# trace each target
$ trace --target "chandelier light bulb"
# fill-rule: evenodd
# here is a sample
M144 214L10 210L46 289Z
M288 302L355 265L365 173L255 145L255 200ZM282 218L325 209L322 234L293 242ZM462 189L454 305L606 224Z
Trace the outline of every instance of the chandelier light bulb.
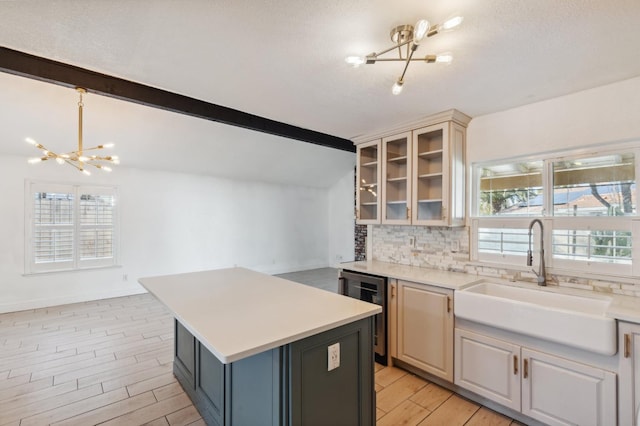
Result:
M441 30L443 31L447 31L453 29L457 27L462 23L463 19L464 18L460 16L456 16L446 21L440 25Z
M89 158L85 156L81 156L77 158L79 159L78 160L82 162L85 162L89 161Z
M42 161L43 160L39 157L35 158L32 158L28 160L28 163L31 164L36 164Z
M58 156L55 160L58 164L62 165L66 162L65 161L63 158L59 157Z
M104 148L112 148L116 145L113 143L108 143L101 146Z
M38 143L35 140L29 137L25 138L25 141L30 144L35 146Z
M428 21L424 19L420 19L416 24L414 28L414 33L413 44L418 45L428 32L430 26Z
M403 82L399 80L393 85L392 90L393 95L398 95L402 92L403 88Z
M448 65L449 63L450 65L453 60L453 58L452 54L448 53L441 53L443 54L438 54L436 58L436 63Z
M84 169L82 169L82 173L88 176L92 174L88 171L89 170Z
M113 170L110 167L106 166L102 166L101 169L107 172L111 172Z
M365 58L364 58L360 56L347 56L349 57L345 58L345 62L355 68L356 68L365 63L366 62Z

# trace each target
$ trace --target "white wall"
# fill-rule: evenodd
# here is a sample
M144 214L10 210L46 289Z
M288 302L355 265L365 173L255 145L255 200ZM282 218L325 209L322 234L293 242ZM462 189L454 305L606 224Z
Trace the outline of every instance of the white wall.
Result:
M19 310L131 294L144 291L137 283L138 277L224 267L241 266L268 273L286 272L329 265L330 232L343 232L345 225L337 204L344 201L344 181L331 190L230 180L204 176L148 171L120 167L109 175L94 173L90 178L53 164L28 165L23 157L0 156L0 186L2 197L0 212L0 312ZM119 186L120 226L120 267L90 271L62 272L43 275L24 276L24 188L26 179L68 183L112 184ZM344 248L343 236L331 240L331 253L345 253L353 248L353 230L351 233L351 246Z
M474 162L508 158L530 154L548 152L593 145L636 140L640 140L640 77L632 79L500 112L473 118L468 127L467 140L469 165Z
M355 229L354 208L355 204L354 195L355 169L341 179L329 189L328 198L329 196L329 256L328 263L333 267L339 267L339 262L353 261L355 257Z

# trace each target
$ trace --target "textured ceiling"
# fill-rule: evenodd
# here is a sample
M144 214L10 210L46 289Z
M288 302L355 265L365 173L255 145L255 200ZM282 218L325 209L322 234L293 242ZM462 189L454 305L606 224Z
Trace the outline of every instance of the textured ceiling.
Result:
M640 42L640 2L636 0L489 0L373 1L357 0L297 1L203 0L164 1L156 0L114 0L106 2L88 1L0 2L0 45L175 92L316 131L349 138L455 107L473 117L630 78L640 75L640 58L636 52ZM127 135L138 134L141 153L149 142L173 144L164 131L149 126L148 120L175 121L174 126L182 131L174 135L188 151L206 141L237 138L277 150L267 160L281 159L280 167L286 168L309 157L325 158L328 164L343 162L318 174L340 173L353 165L353 155L246 131L228 129L214 123L203 124L190 117L169 118L166 112L152 111L145 121L121 118L118 125L128 126L113 137L126 142ZM407 74L404 93L394 97L389 90L403 67L398 63L380 63L353 69L344 64L345 55L367 54L390 46L389 30L400 24L413 23L423 16L435 24L459 13L466 18L459 30L431 37L419 47L418 54L453 52L455 60L448 66L412 62ZM228 141L223 149L232 157L254 147ZM304 176L293 172L284 181L309 183ZM13 85L16 77L1 77L0 89L5 94L5 84ZM0 109L10 108L4 95L0 101ZM32 88L23 86L25 99L32 95ZM303 151L288 151L297 144L304 145ZM313 161L301 165L304 171L315 165ZM6 150L7 139L0 141L0 151ZM24 129L16 129L15 135L25 134ZM282 160L286 155L302 157Z

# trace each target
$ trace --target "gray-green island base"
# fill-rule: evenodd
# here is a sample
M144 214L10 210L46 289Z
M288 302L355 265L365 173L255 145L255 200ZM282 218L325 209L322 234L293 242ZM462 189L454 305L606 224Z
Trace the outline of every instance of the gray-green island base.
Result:
M369 317L224 365L194 337L179 321L175 320L175 349L174 374L193 402L207 424L221 426L285 425L352 426L375 425L375 401L373 345L373 317ZM328 372L328 346L340 343L340 366Z

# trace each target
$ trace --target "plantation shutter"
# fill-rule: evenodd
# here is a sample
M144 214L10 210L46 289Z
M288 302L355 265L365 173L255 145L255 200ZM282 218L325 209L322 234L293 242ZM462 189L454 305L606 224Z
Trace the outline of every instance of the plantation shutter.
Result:
M28 182L27 187L28 205L27 216L30 224L27 228L26 263L29 273L45 272L116 265L116 189L111 187L91 187Z
M52 270L69 268L73 266L74 256L74 210L75 196L72 187L63 187L57 186L49 192L37 190L33 193L32 203L33 227L32 239L33 263L36 269Z

